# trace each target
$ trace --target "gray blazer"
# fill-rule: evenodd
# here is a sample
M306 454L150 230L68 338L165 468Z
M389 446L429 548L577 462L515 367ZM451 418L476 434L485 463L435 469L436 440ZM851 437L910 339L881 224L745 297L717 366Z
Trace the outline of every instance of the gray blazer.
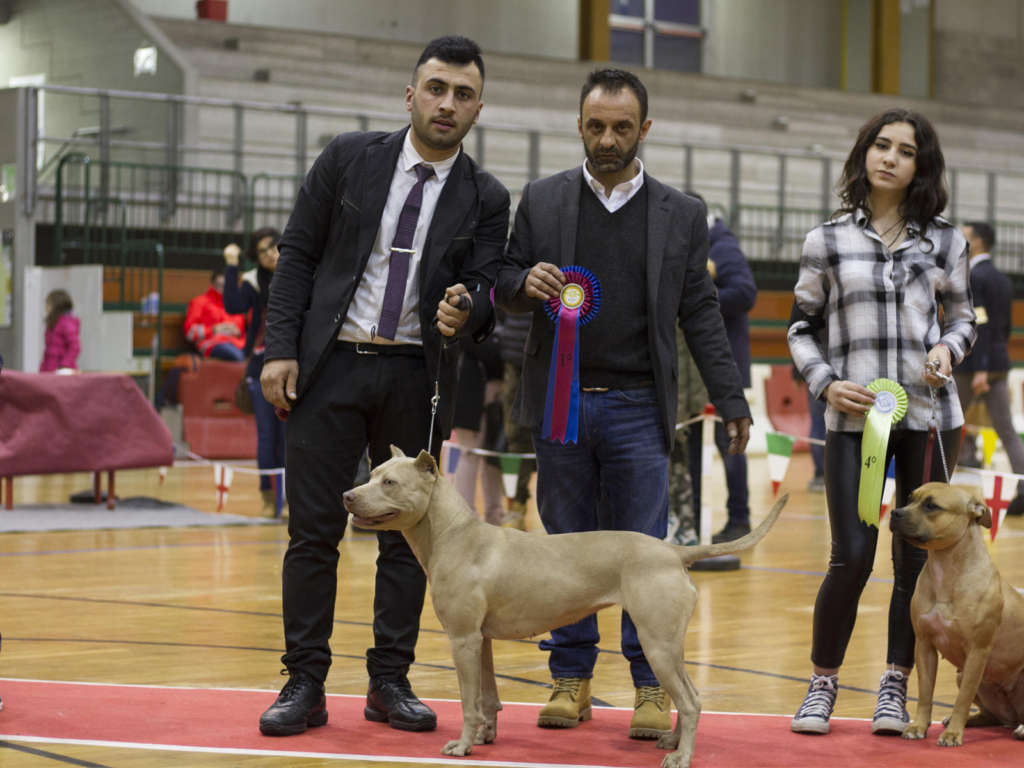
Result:
M724 327L714 284L707 271L708 231L703 204L645 175L648 201L647 224L647 312L650 354L667 450L675 435L678 370L675 334L678 321L719 415L725 420L751 416ZM523 286L528 271L539 261L567 267L575 262L580 196L583 186L581 166L526 185L524 189L496 285L495 298L499 305L511 313L532 313L532 322L525 348L522 379L511 415L522 425L539 430L543 420L549 366L555 326L543 311L542 301L526 297ZM603 293L614 292L614 286L603 286Z

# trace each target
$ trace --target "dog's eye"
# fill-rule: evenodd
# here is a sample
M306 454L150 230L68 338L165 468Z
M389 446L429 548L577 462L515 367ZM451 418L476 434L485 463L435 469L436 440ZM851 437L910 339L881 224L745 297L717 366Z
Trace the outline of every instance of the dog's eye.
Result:
M924 502L924 506L926 510L930 511L934 511L940 508L930 497Z
M394 485L395 483L394 479L388 478L384 478L382 482L385 485Z

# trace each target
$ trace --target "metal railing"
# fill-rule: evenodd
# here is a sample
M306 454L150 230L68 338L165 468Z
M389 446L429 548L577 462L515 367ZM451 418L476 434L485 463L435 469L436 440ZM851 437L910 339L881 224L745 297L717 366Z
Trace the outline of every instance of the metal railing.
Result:
M809 231L830 217L834 211L808 208L781 208L770 206L740 205L738 209L739 215L731 218L734 230L748 259L760 262L773 262L780 265L791 265L799 263L802 246L806 235ZM992 223L996 231L996 246L993 260L999 269L1009 274L1024 275L1024 221L996 221Z
M165 175L148 190L162 226L177 229L210 224L210 216L219 216L231 230L244 226L238 180L246 176L253 182L248 194L267 224L282 226L293 201L283 192L295 178L303 176L324 143L339 131L376 129L393 130L408 122L406 115L313 106L59 86L29 87L23 157L36 157L40 147L50 170L40 176L33 163L21 199L29 214L42 201L37 217L47 221L54 192L46 185L58 162L53 156L85 149L103 163L126 162L148 166L216 168L235 179L230 195L219 188L213 206L200 221L176 215L180 208L203 211L203 193L189 188L180 175ZM695 189L731 211L735 229L748 231L744 216L755 217L749 233L758 248L776 252L792 239L788 212L811 208L830 213L838 204L833 191L843 158L837 154L711 143L666 141L650 138L641 145L644 162L661 181L683 189ZM575 132L483 121L467 137L466 146L477 161L509 187L514 200L525 183L581 162L580 140ZM1012 228L1024 220L1024 171L960 166L949 169L950 195L949 217L959 219L981 218ZM99 125L87 129L60 122L65 112L99 114ZM37 95L46 91L47 132L38 131ZM111 165L111 177L100 185L98 198L121 196L113 186L118 176ZM164 110L163 130L142 127L155 122L132 118L144 109L147 117ZM1024 273L1015 240L1010 241L1012 270ZM772 233L767 218L781 219ZM129 200L129 228L132 214L138 203ZM75 105L63 110L62 100Z

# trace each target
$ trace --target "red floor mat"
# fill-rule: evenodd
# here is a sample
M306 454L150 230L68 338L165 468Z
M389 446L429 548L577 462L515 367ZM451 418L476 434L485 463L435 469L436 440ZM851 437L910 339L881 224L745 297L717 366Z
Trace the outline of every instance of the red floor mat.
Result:
M447 758L440 754L441 745L458 735L462 715L457 702L431 701L439 717L439 729L431 733L405 733L362 719L363 697L328 695L329 724L296 737L264 738L257 730L258 715L273 701L274 692L239 690L100 685L7 679L0 681L4 707L0 714L0 739L120 743L126 747L158 745L195 750L277 754L299 753L357 760L434 761L455 764L593 766L655 768L665 754L650 742L631 741L626 737L630 711L618 709L595 709L593 720L574 729L559 731L536 728L537 704L507 704L499 717L498 741L475 748L472 758ZM907 742L897 738L873 737L865 721L834 719L829 737L798 736L788 731L788 717L705 713L700 719L693 767L776 768L825 764L830 768L861 766L873 768L924 768L955 764L959 768L990 768L1024 764L1024 743L1014 741L1006 729L971 729L966 735L967 746L957 749L940 748L934 743L941 729L935 724L924 742Z

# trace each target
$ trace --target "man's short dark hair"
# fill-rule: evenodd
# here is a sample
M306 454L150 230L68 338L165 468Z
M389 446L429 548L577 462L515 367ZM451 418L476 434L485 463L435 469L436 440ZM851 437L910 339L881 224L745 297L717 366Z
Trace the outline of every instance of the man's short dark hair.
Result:
M429 59L435 58L444 63L462 65L473 63L478 67L483 82L485 72L480 46L471 39L461 36L443 36L430 41L421 54L414 68L413 77L414 83L419 67Z
M210 278L210 282L212 283L219 277L223 277L225 274L225 269L224 265L218 265L212 268Z
M974 235L982 241L985 251L990 251L995 244L996 238L994 229L988 222L982 221L968 221L963 225L971 228Z
M580 103L580 114L582 115L583 105L588 95L596 86L607 92L613 94L617 93L626 87L633 91L639 103L640 109L640 122L642 123L646 120L648 111L648 101L647 90L638 77L632 73L624 70L613 68L607 68L592 71L588 76L581 90Z

